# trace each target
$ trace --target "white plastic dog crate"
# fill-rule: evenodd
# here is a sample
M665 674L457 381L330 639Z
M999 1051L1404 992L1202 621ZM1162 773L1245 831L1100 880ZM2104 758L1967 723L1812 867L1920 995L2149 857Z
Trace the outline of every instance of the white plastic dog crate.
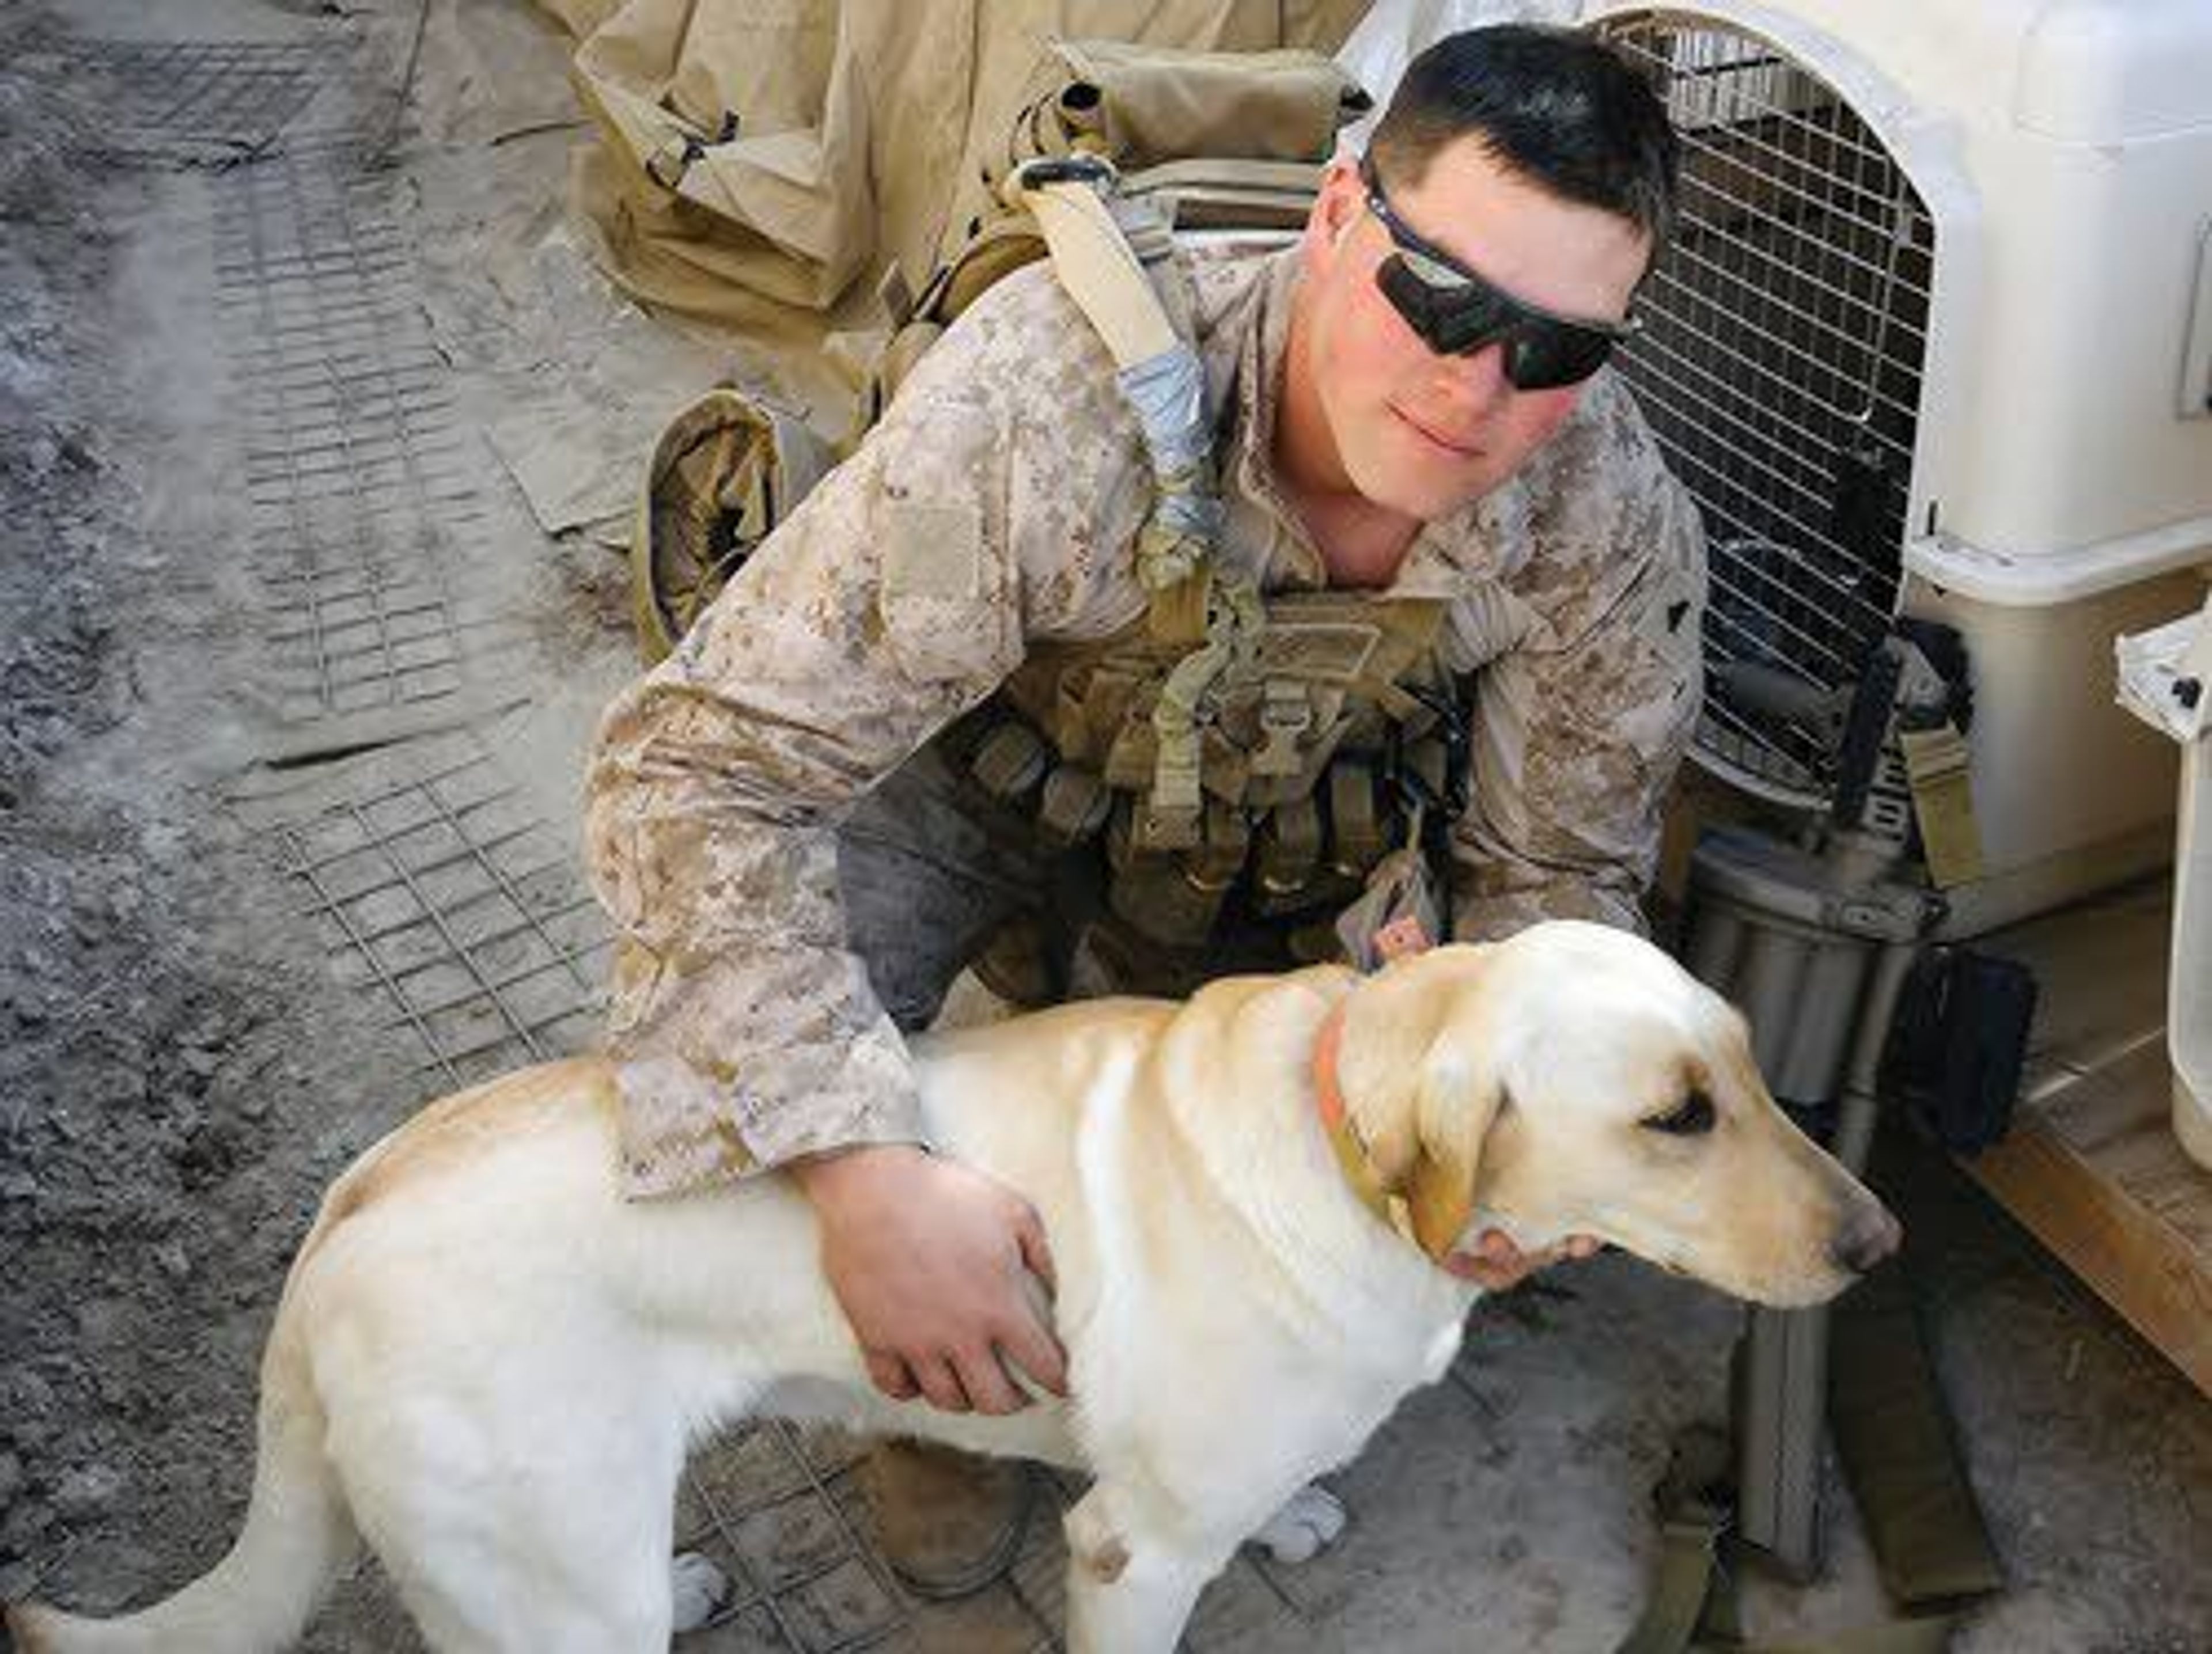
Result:
M1976 931L2160 864L2172 853L2173 750L2113 703L2112 639L2195 608L2212 548L2212 4L2204 0L1719 0L1692 9L1593 3L1523 9L1524 14L1592 22L1654 74L1685 141L1684 217L1676 243L1643 300L1648 326L1626 367L1674 464L1705 512L1715 581L1707 654L1715 671L1699 755L1710 767L1762 796L1811 805L1824 799L1838 706L1875 639L1899 611L1949 621L1965 636L1974 682L1970 763L1986 874L1953 894L1955 931Z
M1651 75L1684 141L1683 212L1674 242L1638 301L1646 327L1622 361L1670 461L1705 512L1713 578L1699 762L1744 791L1816 816L1836 799L1851 694L1896 617L1917 615L1959 629L1973 692L1968 753L1983 874L1948 892L1951 935L1984 932L2160 867L2174 854L2175 730L2132 718L2113 696L2114 641L2197 609L2212 557L2212 0L1714 0L1690 8L1595 0L1385 0L1346 49L1370 81L1394 35L1416 47L1450 28L1510 17L1593 25ZM1849 846L1804 877L1718 857L1693 900L1692 962L1753 1007L1762 1061L1779 1086L1809 1033L1825 1056L1796 1101L1814 1101L1843 1078L1846 1154L1869 1127L1875 1053L1914 924L1883 934L1869 890L1907 905L1902 888L1840 877ZM1793 1570L1815 1564L1826 1318L1759 1312L1751 1318L1735 1412L1741 1531ZM2173 954L2179 972L2206 952L2184 936Z

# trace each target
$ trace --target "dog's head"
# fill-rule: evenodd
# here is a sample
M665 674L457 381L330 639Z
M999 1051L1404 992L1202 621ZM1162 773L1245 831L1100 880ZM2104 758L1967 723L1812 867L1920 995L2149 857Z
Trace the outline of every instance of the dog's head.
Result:
M1498 945L1446 947L1398 962L1355 988L1346 1003L1338 1070L1346 1108L1384 1184L1407 1198L1422 1245L1441 1257L1483 1226L1504 1227L1526 1248L1587 1233L1744 1299L1786 1307L1823 1301L1896 1248L1900 1230L1879 1201L1782 1114L1760 1080L1742 1016L1653 944L1607 926L1558 921L1534 927Z

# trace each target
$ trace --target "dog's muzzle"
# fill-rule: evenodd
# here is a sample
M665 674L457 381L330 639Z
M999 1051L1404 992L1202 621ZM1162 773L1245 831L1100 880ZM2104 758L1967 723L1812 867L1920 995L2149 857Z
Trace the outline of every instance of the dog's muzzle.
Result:
M1899 1221L1881 1205L1871 1203L1850 1215L1832 1239L1828 1249L1830 1260L1844 1270L1863 1275L1896 1251L1902 1240L1902 1227Z

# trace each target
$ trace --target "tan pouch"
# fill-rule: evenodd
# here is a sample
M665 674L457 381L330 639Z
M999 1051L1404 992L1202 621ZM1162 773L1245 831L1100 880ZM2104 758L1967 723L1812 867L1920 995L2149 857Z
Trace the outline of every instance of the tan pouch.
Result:
M1194 51L1114 40L1080 39L1054 42L1053 51L1068 76L1056 99L1057 117L1073 141L1082 135L1125 172L1196 157L1318 162L1329 157L1340 127L1366 112L1372 100L1332 58L1299 49L1237 53Z
M680 412L665 429L648 460L632 535L632 597L641 653L650 663L668 655L751 551L793 509L831 465L830 450L797 415L732 387L714 387Z

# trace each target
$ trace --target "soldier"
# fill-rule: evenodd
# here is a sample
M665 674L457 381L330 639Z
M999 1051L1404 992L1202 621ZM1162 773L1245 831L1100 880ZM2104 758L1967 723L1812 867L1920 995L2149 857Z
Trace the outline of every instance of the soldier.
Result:
M1359 713L1291 676L1246 684L1310 762L1269 794L1247 784L1226 700L1211 724L1204 834L1145 845L1145 767L1077 759L1082 729L992 747L1000 798L1036 797L1039 772L1060 760L1080 801L1057 825L1062 855L1008 842L956 773L983 754L973 714L1047 657L1060 689L1155 706L1160 685L1097 669L1100 640L1126 638L1147 609L1130 554L1154 481L1106 350L1044 264L1001 281L923 358L871 435L760 547L673 654L611 707L590 772L586 832L593 877L619 930L612 997L625 1189L641 1199L784 1167L817 1207L825 1269L881 1390L958 1411L1023 1406L1001 1359L1059 1390L1064 1360L1023 1278L1052 1279L1048 1237L1018 1196L921 1147L902 1029L923 1022L967 954L1012 911L1031 951L984 978L1003 994L1184 986L1203 971L1268 957L1296 927L1298 891L1358 889L1312 876L1316 819L1348 844L1406 731L1370 717L1362 774L1349 792L1334 777ZM1417 638L1447 693L1417 697L1430 737L1464 714L1469 784L1455 812L1402 765L1395 836L1437 847L1459 938L1495 938L1543 917L1583 917L1633 927L1656 858L1661 808L1697 716L1704 551L1694 512L1606 360L1669 226L1675 142L1653 93L1612 53L1577 33L1509 25L1449 38L1411 64L1363 160L1332 163L1301 239L1277 254L1176 255L1213 421L1225 575L1248 579L1293 631L1301 593L1378 617L1372 635ZM871 1470L887 1549L911 1584L938 1595L980 1586L1012 1556L1029 1481L1018 1468L975 1470L878 1452ZM1489 1287L1510 1285L1537 1263L1493 1234L1466 1269ZM1163 920L1158 869L1172 866L1180 916ZM1414 702L1370 685L1395 718Z

